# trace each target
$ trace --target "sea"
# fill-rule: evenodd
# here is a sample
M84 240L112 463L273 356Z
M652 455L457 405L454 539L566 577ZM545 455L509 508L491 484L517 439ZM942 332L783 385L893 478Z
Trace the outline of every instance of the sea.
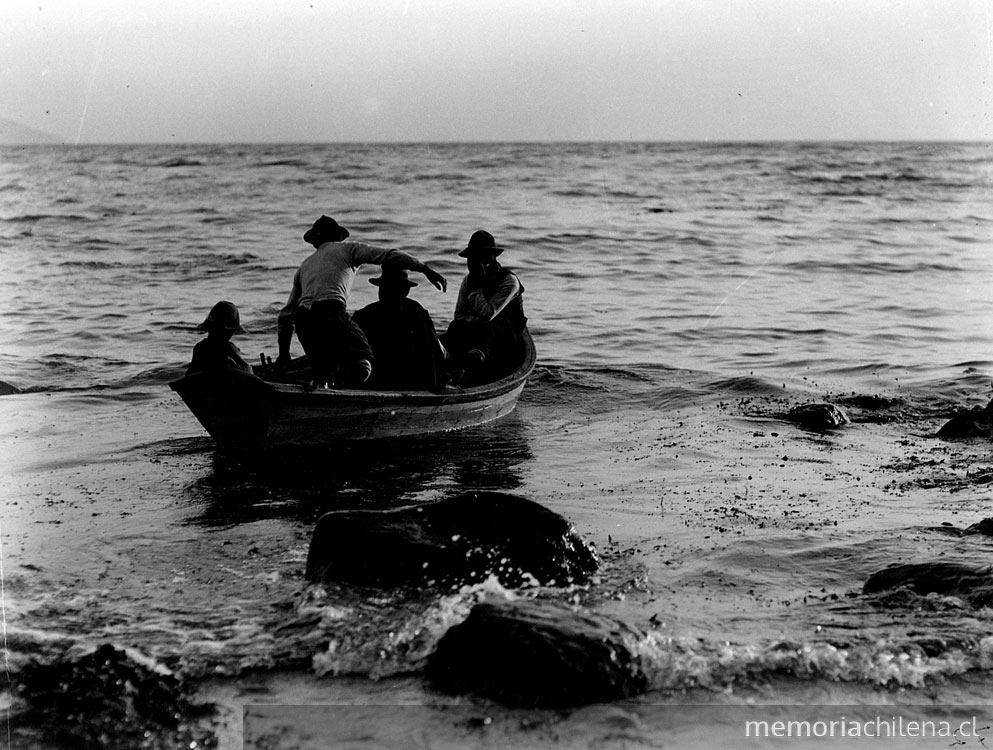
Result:
M216 746L227 748L447 748L980 747L993 738L993 610L950 595L867 596L861 590L868 576L892 564L930 561L993 562L990 537L954 533L993 515L993 452L988 438L942 440L934 434L953 413L988 404L993 391L993 144L947 142L571 143L67 145L0 147L0 545L5 678L0 681L8 747L49 747L46 737L28 730L18 681L31 666L65 664L106 643L187 680L217 708ZM314 454L245 457L221 452L168 384L183 374L206 312L220 299L236 303L246 332L234 339L249 361L276 356L276 318L308 247L301 236L322 213L333 216L360 242L410 252L448 277L447 293L421 282L412 292L442 329L451 316L465 263L456 255L477 228L491 231L520 280L539 361L513 414L488 426L421 439L347 445ZM375 591L308 584L303 571L314 524L328 510L404 507L483 489L527 497L564 516L601 557L600 571L589 584L506 589L494 579L461 588ZM646 635L639 647L651 681L648 693L615 702L555 711L507 707L477 696L440 694L424 677L424 664L441 637L479 601L541 598L628 622ZM852 422L835 430L814 432L788 419L794 406L828 402L845 410ZM973 720L979 732L920 738L896 734L915 720ZM806 739L746 735L746 720L813 721ZM875 742L854 733L827 739L816 729L856 722L891 722ZM360 269L352 290L352 310L375 300L374 267Z

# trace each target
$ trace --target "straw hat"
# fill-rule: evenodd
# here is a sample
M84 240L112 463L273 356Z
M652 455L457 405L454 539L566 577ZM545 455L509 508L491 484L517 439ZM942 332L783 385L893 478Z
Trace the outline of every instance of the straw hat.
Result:
M220 301L213 307L204 321L198 326L198 330L206 332L215 331L229 331L233 333L246 333L240 324L240 316L238 308L232 303L227 301Z

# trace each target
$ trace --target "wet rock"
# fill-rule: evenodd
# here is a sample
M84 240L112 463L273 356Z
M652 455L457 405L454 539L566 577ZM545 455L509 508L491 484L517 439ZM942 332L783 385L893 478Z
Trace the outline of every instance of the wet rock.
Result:
M18 697L29 704L23 722L33 726L53 740L68 747L98 747L107 749L216 747L216 737L210 729L196 726L197 719L211 715L215 707L192 702L186 685L171 672L162 667L109 645L104 645L76 660L45 665L33 663L22 672Z
M530 601L477 603L464 622L450 629L442 638L428 660L426 673L434 688L451 694L471 693L487 697L506 705L542 708L561 708L622 699L644 692L650 684L636 650L643 634L620 620L590 613L578 613L558 602Z
M963 529L952 525L948 522L944 522L939 526L924 527L926 530L958 537L975 535L982 536L993 536L993 518L986 518Z
M863 587L863 594L872 594L904 588L920 595L934 594L961 597L974 606L984 606L993 600L993 565L982 566L942 561L893 565L871 575Z
M515 587L536 582L547 586L585 582L599 567L595 550L579 537L566 519L539 504L518 496L493 492L467 493L434 503L387 511L360 510L329 512L319 519L312 537L306 570L309 581L336 581L362 585L390 587L406 585L458 585L485 580L492 573L504 586Z
M0 381L0 396L3 396L17 394L21 392L19 388L3 381Z
M787 415L787 419L809 429L820 430L833 429L849 423L850 419L844 411L839 407L829 403L812 403L795 406Z
M963 535L978 535L993 536L993 518L985 518L978 522L969 526L963 531Z
M993 400L985 407L976 407L956 414L939 429L937 433L938 437L946 438L993 437Z

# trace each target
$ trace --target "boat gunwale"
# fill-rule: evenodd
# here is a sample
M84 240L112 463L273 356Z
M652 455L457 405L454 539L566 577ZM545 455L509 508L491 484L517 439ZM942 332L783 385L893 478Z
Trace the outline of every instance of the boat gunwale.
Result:
M529 331L525 330L525 358L519 367L505 377L492 382L455 390L441 390L437 391L415 390L313 389L301 383L290 383L268 380L262 376L231 370L200 372L184 376L169 383L170 388L178 393L182 390L195 389L198 380L206 381L221 378L245 379L268 391L272 397L284 402L288 400L306 400L318 406L318 399L329 401L325 405L330 408L337 404L365 404L386 406L434 406L465 403L469 404L509 393L522 386L534 368L536 361L536 350Z

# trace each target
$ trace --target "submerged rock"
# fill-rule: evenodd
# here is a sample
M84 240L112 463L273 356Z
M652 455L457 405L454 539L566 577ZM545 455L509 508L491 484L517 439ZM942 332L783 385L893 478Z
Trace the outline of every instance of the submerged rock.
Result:
M467 493L434 503L387 511L360 510L329 512L318 520L311 542L305 576L313 582L337 581L362 585L391 587L405 585L457 585L482 581L492 574L505 586L515 587L530 583L557 585L585 582L599 567L595 550L579 537L566 519L539 504L518 496L493 492Z
M193 722L214 712L214 706L192 703L184 683L167 669L109 645L104 645L74 661L43 665L35 663L28 666L21 675L19 697L29 703L24 723L36 726L43 734L68 747L98 747L107 749L216 747L216 738L212 730L198 728Z
M428 661L426 674L435 688L453 694L472 693L490 698L506 705L545 708L561 708L622 699L644 692L650 683L635 649L643 634L622 621L606 616L575 612L565 605L554 602L531 600L477 604L464 622L450 629L441 639Z
M933 594L962 597L974 606L984 606L993 600L993 566L984 566L942 561L893 565L871 575L862 588L865 595L903 588L920 595Z
M970 536L974 535L985 536L993 536L993 518L986 518L963 529L954 526L947 522L938 527L926 527L928 530L956 536Z
M806 428L819 430L836 428L849 423L850 419L844 411L839 407L829 403L812 403L797 406L790 410L786 418Z
M993 437L993 400L985 407L977 406L969 410L956 414L939 429L936 436L944 438Z

